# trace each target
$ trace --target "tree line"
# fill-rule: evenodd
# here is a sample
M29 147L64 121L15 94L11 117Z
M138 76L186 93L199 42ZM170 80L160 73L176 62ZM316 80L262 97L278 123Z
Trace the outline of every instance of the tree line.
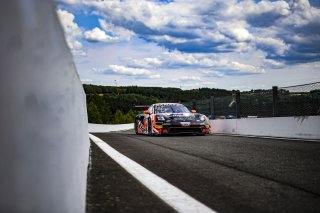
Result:
M165 102L181 102L190 108L195 103L197 109L200 113L209 114L209 104L208 100L211 96L215 96L215 105L214 107L216 115L224 115L235 114L235 104L231 104L234 98L235 91L231 91L222 89L200 88L201 89L182 90L178 88L145 87L131 86L121 87L89 85L83 85L86 95L87 100L88 120L92 123L110 124L129 123L133 122L135 115L142 113L133 108L134 105L150 105L154 103ZM295 93L291 93L285 90L278 90L278 116L320 115L320 90L313 90L309 92ZM255 115L259 117L269 117L273 115L272 106L273 102L271 90L252 90L245 92L241 92L241 112L242 116Z
M187 102L206 99L212 96L218 97L231 95L232 91L221 89L204 88L188 90L182 90L178 88L146 87L132 86L120 87L108 86L88 85L84 84L83 86L86 94L88 117L89 123L108 124L112 124L129 123L133 122L135 115L139 113L133 106L136 105L150 105L154 103L165 102Z

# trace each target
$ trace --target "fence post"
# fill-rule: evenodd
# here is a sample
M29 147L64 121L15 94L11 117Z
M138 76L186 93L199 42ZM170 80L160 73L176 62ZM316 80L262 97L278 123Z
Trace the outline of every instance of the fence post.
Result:
M273 117L277 117L278 115L278 88L277 86L273 86L272 88L273 102Z
M240 92L238 89L235 94L236 96L236 118L241 118L241 109L240 96Z
M210 108L210 111L211 119L215 119L215 117L214 113L215 115L214 110L214 96L212 96L211 95L209 104Z

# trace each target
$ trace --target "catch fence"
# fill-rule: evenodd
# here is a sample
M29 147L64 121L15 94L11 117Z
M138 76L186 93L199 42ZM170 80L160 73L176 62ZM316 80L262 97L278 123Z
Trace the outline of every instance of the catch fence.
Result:
M218 97L213 96L209 99L184 103L189 109L194 109L201 113L207 115L210 119L256 117L276 117L299 116L313 116L320 115L320 82L292 86L284 87L279 87L275 86L269 90L255 90L243 92L235 91L230 96Z

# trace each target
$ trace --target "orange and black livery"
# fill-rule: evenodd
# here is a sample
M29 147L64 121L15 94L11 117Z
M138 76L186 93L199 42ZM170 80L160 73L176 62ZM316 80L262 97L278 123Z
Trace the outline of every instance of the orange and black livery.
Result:
M134 126L135 132L136 134L155 135L180 134L189 134L204 135L210 133L210 126L208 118L205 115L198 113L194 110L189 111L189 109L182 104L178 103L157 103L150 106L138 105L134 107L144 110L144 114L140 114L135 117Z

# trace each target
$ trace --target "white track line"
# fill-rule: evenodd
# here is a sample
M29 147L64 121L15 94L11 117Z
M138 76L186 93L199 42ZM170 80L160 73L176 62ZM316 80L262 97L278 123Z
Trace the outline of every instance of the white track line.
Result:
M210 213L216 212L205 205L201 203L160 177L156 175L142 166L117 151L99 138L91 134L89 134L90 139L96 144L109 156L115 161L129 173L150 190L166 203L176 210L177 212L181 212L185 213L189 212Z

